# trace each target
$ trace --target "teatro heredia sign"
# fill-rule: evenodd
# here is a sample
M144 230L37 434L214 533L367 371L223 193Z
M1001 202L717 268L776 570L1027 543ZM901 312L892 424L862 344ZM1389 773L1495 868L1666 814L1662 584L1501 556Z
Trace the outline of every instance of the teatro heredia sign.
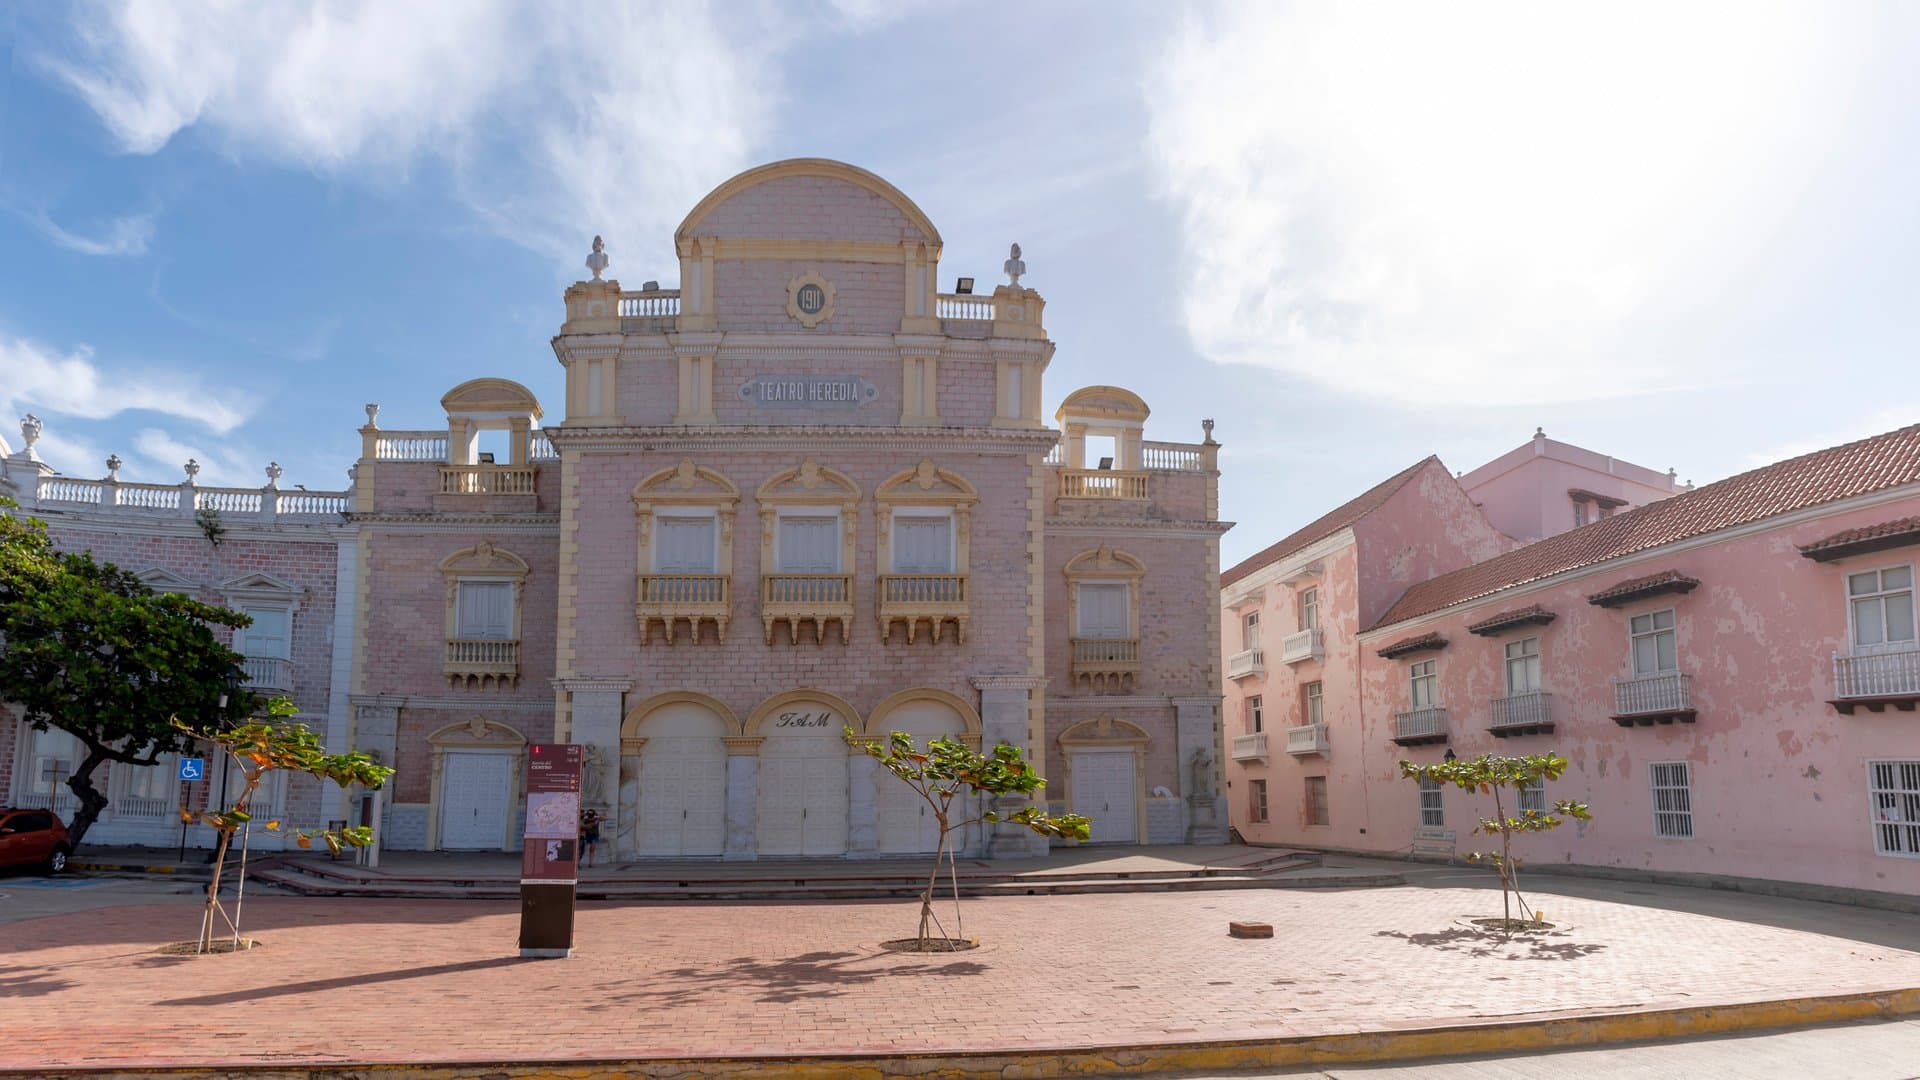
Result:
M878 390L873 384L858 376L769 376L755 376L740 385L739 396L750 404L763 407L855 408L877 398Z

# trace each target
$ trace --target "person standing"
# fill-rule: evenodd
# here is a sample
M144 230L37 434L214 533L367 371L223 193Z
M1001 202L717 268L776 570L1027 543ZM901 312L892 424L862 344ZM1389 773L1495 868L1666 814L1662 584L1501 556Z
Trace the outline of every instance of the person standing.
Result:
M584 811L580 823L580 852L584 866L590 867L594 865L597 848L600 837L600 816L596 810L590 808Z

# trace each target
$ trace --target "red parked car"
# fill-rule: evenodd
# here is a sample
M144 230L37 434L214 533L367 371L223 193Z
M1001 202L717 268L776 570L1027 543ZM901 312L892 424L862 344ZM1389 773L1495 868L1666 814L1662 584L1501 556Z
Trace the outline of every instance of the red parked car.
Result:
M67 830L58 816L47 810L0 808L0 866L39 866L51 874L65 871L72 846Z

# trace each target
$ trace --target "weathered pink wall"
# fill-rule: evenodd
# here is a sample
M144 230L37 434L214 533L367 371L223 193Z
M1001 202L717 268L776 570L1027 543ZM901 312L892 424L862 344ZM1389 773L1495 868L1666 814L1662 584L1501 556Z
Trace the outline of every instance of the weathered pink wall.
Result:
M1569 490L1579 489L1627 501L1627 510L1677 493L1668 475L1551 439L1536 438L1459 478L1461 484L1494 525L1510 537L1529 542L1576 528ZM1597 519L1598 508L1588 504L1589 522Z
M1358 625L1371 625L1410 585L1491 557L1508 549L1511 543L1494 528L1438 460L1432 460L1383 504L1353 526L1358 552Z

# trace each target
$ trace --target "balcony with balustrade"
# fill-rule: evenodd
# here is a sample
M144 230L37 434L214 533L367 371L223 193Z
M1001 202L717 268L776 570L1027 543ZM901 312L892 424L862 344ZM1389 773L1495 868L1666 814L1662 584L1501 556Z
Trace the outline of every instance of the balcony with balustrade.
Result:
M1140 671L1138 638L1072 638L1071 642L1070 677L1075 687L1099 694L1127 693L1132 690Z
M1535 734L1550 733L1554 730L1551 694L1535 691L1492 698L1490 705L1489 732L1500 738Z
M786 624L789 644L798 644L805 629L810 627L815 643L825 643L827 625L838 622L842 645L850 642L850 628L853 617L853 578L851 574L785 574L763 574L761 581L761 613L766 644L772 645L777 625Z
M724 642L731 616L730 578L716 574L640 574L637 581L636 615L643 645L650 644L654 625L659 625L667 644L671 645L680 640L677 632L680 624L685 623L687 642L700 643L702 625L713 624L716 642Z
M491 689L516 687L520 673L520 641L504 639L450 639L445 642L445 656L443 671L451 689Z
M1298 757L1314 756L1327 757L1329 753L1327 728L1324 722L1293 727L1288 728L1286 749L1288 754Z
M439 469L439 484L433 508L443 511L470 511L478 509L517 512L531 511L537 508L536 482L537 470L533 464L516 465L483 462L474 464L442 464Z
M883 641L889 640L895 622L904 625L907 644L915 643L924 627L929 644L938 644L945 627L952 626L951 639L955 644L964 643L969 616L968 575L951 573L897 573L880 575L877 582L879 630Z
M1295 664L1309 660L1320 660L1324 655L1322 631L1316 628L1299 631L1282 639L1280 652L1282 661L1289 664Z
M94 480L61 476L41 477L32 487L30 509L78 510L144 517L175 517L191 520L204 512L217 513L222 521L254 524L339 522L350 507L350 491L279 490L277 482L281 472L277 465L268 466L269 483L261 488L208 487L189 481L178 485L124 482L117 479L118 460L108 463L116 468L106 479Z
M283 693L291 691L293 687L293 669L291 661L284 658L260 656L244 656L242 663L242 669L245 683L250 689L264 693L272 692Z
M1226 671L1228 678L1236 680L1265 675L1263 650L1257 646L1231 655L1227 659Z
M1268 757L1268 737L1266 732L1257 732L1233 737L1230 749L1231 756L1236 762L1265 761Z
M1444 707L1433 706L1419 708L1394 714L1394 743L1405 746L1445 743L1449 741L1448 714Z
M1622 727L1668 725L1675 722L1692 723L1697 717L1691 694L1691 676L1670 672L1615 680L1616 705L1611 718Z
M1833 656L1835 696L1829 703L1841 714L1851 715L1857 707L1878 713L1890 707L1912 713L1920 703L1920 651L1907 642L1907 647L1895 649L1860 650L1848 655L1837 654Z

